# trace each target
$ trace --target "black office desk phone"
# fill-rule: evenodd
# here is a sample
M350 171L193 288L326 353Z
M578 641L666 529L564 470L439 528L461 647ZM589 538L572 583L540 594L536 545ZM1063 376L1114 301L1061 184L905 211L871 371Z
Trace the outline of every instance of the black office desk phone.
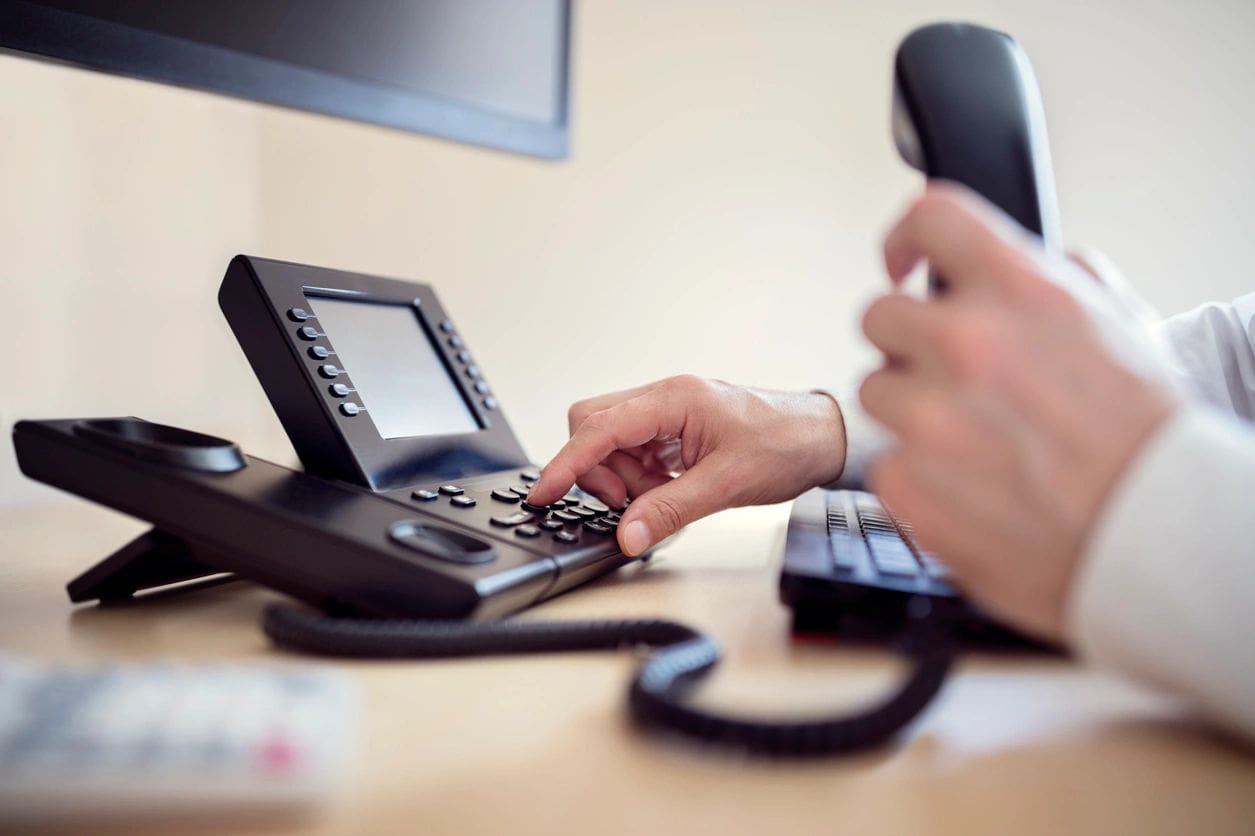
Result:
M660 647L641 667L630 688L629 704L637 721L766 754L804 755L852 751L880 744L915 716L940 688L953 658L947 641L919 633L904 650L917 660L912 672L889 698L862 713L786 724L716 716L686 704L690 684L719 660L718 645L685 625L653 619L556 623L495 620L619 567L629 560L617 548L618 511L577 490L545 508L530 506L523 499L538 473L526 458L469 347L429 286L239 255L229 265L219 293L220 305L300 457L304 473L245 455L229 441L132 417L21 422L13 430L19 464L26 475L153 523L154 527L69 583L72 601L122 599L144 590L228 571L303 599L337 618L272 605L262 626L276 644L309 652L387 658L602 649L636 646Z
M225 571L269 585L324 609L373 615L484 620L519 610L627 563L616 544L617 511L577 490L547 508L529 507L523 497L539 473L525 455L471 350L428 285L238 255L228 266L218 301L302 461L304 474L240 453L231 443L130 418L20 422L13 431L19 462L27 475L151 522L155 528L70 583L73 601L126 596L147 588Z
M578 491L543 509L522 502L536 474L458 329L426 285L238 255L230 264L220 290L219 303L301 459L305 473L242 454L231 442L134 418L22 421L13 430L19 464L26 475L148 521L155 527L70 583L73 601L126 597L142 590L226 571L249 578L333 612L377 618L332 618L281 608L268 610L263 628L281 646L319 653L390 658L655 646L630 687L629 704L637 721L762 754L817 755L860 750L887 741L932 701L953 663L955 634L1007 633L965 604L869 494L813 493L798 502L790 524L780 590L800 629L888 627L897 648L915 661L900 688L863 712L782 723L716 715L688 705L686 691L720 657L714 642L682 625L654 620L551 624L492 620L557 594L627 563L614 541L619 512ZM904 157L931 177L954 178L980 191L1053 246L1057 227L1040 102L1027 60L1008 35L972 26L944 23L916 30L900 46L896 66L894 137Z

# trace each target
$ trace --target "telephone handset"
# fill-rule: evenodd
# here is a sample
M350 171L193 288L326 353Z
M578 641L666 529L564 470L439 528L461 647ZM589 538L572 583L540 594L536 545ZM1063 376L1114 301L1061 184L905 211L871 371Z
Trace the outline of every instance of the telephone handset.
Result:
M891 118L892 136L901 157L928 178L950 180L971 188L1042 239L1047 251L1061 247L1056 193L1043 108L1033 69L1019 43L1004 33L965 23L940 23L916 29L900 45L896 55ZM930 290L943 289L944 279L930 273Z
M891 133L902 159L931 179L952 180L973 189L1042 239L1048 250L1061 246L1056 194L1043 107L1033 70L1021 46L1007 34L970 24L942 23L916 29L900 44L895 60Z
M864 713L785 723L719 716L688 705L687 689L719 659L716 644L687 627L663 621L560 623L493 621L621 566L628 560L615 545L620 512L577 490L545 508L525 503L529 484L537 478L480 367L430 286L238 255L229 266L219 294L220 305L306 469L300 473L242 453L231 442L131 418L21 421L13 432L19 466L26 475L153 523L153 528L68 584L73 602L129 596L138 591L229 571L348 618L315 615L282 607L268 610L263 627L275 643L307 651L352 656L409 657L589 649L641 645L663 647L641 666L630 690L630 710L643 723L764 754L811 755L853 751L883 743L920 712L940 688L954 659L948 634L919 611L897 646L916 663L899 689ZM918 133L926 161L931 133Z

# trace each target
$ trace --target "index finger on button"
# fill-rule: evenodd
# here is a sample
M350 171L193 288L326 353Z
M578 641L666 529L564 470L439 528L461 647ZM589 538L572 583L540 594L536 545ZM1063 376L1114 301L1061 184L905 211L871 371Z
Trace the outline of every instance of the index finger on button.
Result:
M546 504L563 495L579 478L602 462L614 451L638 446L670 432L678 432L676 407L651 392L590 415L576 430L564 446L542 470L541 478L533 486L528 499L534 504Z

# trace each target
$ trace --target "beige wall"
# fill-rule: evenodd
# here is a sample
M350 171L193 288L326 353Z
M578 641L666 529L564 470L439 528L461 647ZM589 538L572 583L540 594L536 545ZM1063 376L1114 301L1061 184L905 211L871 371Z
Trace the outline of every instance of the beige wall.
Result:
M431 281L456 317L532 455L543 458L565 437L565 404L582 395L684 370L758 384L797 387L845 382L868 360L853 326L865 298L881 284L876 245L887 220L918 184L892 151L887 128L891 54L898 38L917 22L965 17L1018 35L1038 68L1054 145L1066 239L1106 248L1162 310L1180 309L1203 297L1233 296L1252 285L1255 149L1255 5L1246 0L1207 2L790 2L786 0L591 0L577 4L575 36L573 153L565 163L540 162L385 130L0 55L0 287L4 301L0 419L130 413L238 438L249 451L290 462L285 439L215 307L215 288L230 254L240 251ZM0 449L0 505L51 495L18 476L7 441Z

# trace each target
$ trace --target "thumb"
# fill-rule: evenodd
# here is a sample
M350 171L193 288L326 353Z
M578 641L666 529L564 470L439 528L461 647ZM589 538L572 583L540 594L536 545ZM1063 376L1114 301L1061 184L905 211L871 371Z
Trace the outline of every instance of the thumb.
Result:
M718 470L705 461L664 484L647 491L634 499L623 516L618 528L620 548L628 556L637 556L658 542L676 533L681 527L729 506L725 499L726 492L714 475Z

